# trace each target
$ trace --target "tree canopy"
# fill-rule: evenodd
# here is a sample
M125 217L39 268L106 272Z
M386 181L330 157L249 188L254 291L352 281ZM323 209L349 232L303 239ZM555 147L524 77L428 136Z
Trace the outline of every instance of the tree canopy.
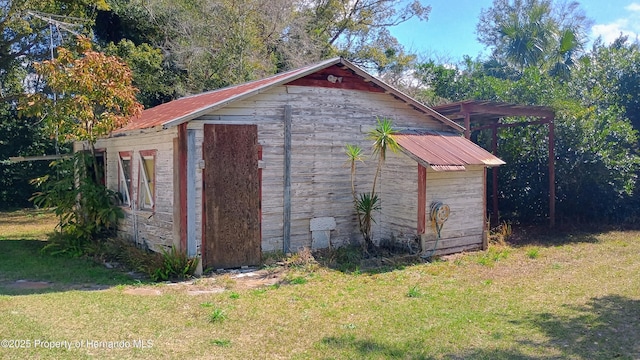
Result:
M640 160L638 153L638 94L640 54L637 43L630 44L622 37L609 46L597 40L590 52L583 49L589 20L585 18L577 2L554 2L550 0L494 0L492 7L483 10L477 28L479 40L492 50L490 58L474 60L468 57L456 66L428 61L418 65L415 72L425 86L420 98L432 104L469 99L497 101L552 107L555 111L556 146L555 150L557 213L561 221L619 222L630 221L640 214L637 184ZM545 219L548 215L547 131L539 126L505 128L499 131L498 155L508 163L499 170L499 198L502 218L528 222ZM488 148L492 137L485 130L472 135L481 144ZM510 118L502 121L515 122L527 119Z

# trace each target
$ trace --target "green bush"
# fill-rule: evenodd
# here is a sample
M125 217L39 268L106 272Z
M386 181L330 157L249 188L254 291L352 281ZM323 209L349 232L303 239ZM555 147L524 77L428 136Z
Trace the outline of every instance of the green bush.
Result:
M191 277L194 274L198 264L198 258L189 258L184 251L180 251L173 247L168 251L162 249L162 261L160 265L149 269L148 273L153 281L164 281L176 279L180 280Z
M104 239L115 234L118 219L125 217L120 204L119 194L98 183L91 174L92 158L87 153L77 152L72 158L56 161L51 164L55 171L55 176L45 176L31 181L42 190L35 193L31 199L35 206L43 208L53 208L55 213L59 220L56 234L51 238L52 242L45 247L45 251L53 253L67 253L75 255L82 255L86 245L93 241Z

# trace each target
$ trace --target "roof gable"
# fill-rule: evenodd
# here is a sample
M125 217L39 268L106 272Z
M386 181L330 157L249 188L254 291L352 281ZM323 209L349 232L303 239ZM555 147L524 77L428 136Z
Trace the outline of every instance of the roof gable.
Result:
M165 128L176 126L234 102L256 95L278 85L318 86L323 87L348 89L375 92L386 92L407 103L417 110L433 117L457 131L463 131L462 127L435 111L369 74L355 65L341 58L334 58L322 62L278 74L262 79L178 99L144 110L140 116L134 118L126 125L116 131L116 133L151 128L161 126Z
M341 89L365 91L379 93L384 93L385 89L371 81L357 74L352 70L345 66L340 64L336 64L317 71L300 78L287 83L287 85L302 86L320 87Z

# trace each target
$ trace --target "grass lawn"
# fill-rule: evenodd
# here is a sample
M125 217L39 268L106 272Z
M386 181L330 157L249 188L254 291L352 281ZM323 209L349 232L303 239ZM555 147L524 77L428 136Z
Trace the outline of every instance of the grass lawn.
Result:
M640 359L640 231L521 236L527 244L491 247L487 252L470 253L429 264L422 264L376 273L356 272L346 273L317 266L287 269L283 283L257 289L242 288L226 275L208 282L196 279L194 285L223 284L227 291L194 295L178 285L135 284L128 276L81 259L55 258L38 254L44 233L53 227L50 214L35 212L0 213L0 338L24 348L0 347L0 359L62 359L95 358L118 359L422 359ZM43 289L13 289L16 280L45 281L51 284ZM70 348L44 348L58 345Z

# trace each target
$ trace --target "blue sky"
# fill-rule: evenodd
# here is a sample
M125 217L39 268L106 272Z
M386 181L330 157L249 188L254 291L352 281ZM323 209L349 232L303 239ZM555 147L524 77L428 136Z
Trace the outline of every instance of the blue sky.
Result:
M422 2L431 5L432 9L427 23L413 20L390 29L392 33L410 51L445 62L453 62L462 59L463 55L469 55L475 58L478 55L488 53L482 44L478 43L475 31L481 9L492 6L493 0L423 0ZM591 41L601 35L606 44L617 38L621 32L627 35L632 39L636 39L640 33L640 0L580 0L581 7L593 22L589 35Z

